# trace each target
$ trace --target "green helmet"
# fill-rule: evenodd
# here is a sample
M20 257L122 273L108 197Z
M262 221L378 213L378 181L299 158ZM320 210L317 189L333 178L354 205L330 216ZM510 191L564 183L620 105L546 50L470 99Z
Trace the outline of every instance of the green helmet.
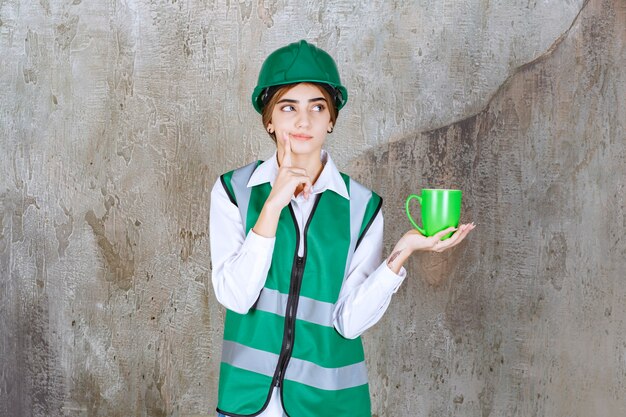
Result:
M346 104L348 96L347 90L341 83L337 67L332 57L326 52L308 43L304 39L281 48L270 54L264 62L260 71L257 85L252 94L252 103L257 112L261 113L262 109L268 98L268 88L287 84L303 82L309 82L330 85L338 111Z

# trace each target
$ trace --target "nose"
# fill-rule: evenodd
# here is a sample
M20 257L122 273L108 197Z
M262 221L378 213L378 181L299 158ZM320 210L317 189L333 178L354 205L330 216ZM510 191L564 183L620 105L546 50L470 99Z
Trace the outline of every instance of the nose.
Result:
M298 117L296 121L296 127L301 128L305 128L309 126L310 121L308 112L299 112Z

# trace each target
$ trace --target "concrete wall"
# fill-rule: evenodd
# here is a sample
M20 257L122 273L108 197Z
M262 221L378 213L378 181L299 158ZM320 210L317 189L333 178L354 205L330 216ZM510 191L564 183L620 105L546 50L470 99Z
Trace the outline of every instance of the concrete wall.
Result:
M479 223L468 242L449 254L413 257L408 266L409 275L382 321L365 336L374 410L376 416L625 416L626 338L621 331L626 317L624 210L626 90L626 5L622 0L497 2L280 2L4 0L0 10L0 416L211 416L214 410L223 314L211 291L207 220L210 189L219 173L272 151L248 99L262 60L272 49L304 37L335 55L351 99L327 145L340 166L384 195L387 248L409 226L402 209L404 196L426 186L460 186L465 192L463 219Z

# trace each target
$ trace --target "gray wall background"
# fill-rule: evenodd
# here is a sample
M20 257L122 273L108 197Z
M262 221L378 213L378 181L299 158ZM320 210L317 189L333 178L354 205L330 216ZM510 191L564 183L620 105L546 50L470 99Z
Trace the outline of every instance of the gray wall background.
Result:
M405 196L424 187L459 187L465 190L463 220L479 224L466 243L447 254L414 256L407 266L409 274L382 321L365 335L375 416L626 416L626 288L625 192L626 164L626 4L623 0L430 2L278 1L136 0L3 0L0 9L0 416L213 416L214 412L224 310L216 303L210 284L208 212L210 189L219 174L273 150L248 99L262 61L273 49L304 37L334 55L351 97L327 146L340 167L384 196L387 249L409 226L402 211Z

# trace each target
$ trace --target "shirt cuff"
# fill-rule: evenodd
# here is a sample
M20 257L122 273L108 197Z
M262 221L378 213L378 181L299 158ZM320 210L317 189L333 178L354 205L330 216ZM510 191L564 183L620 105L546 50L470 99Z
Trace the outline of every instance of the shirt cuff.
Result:
M404 280L406 276L406 270L403 266L401 268L398 274L397 274L388 267L386 260L384 260L378 268L375 273L378 277L377 282L380 288L384 291L391 293L395 293L398 289Z
M264 237L255 233L251 228L243 244L242 249L247 252L262 253L272 253L274 248L276 237Z

